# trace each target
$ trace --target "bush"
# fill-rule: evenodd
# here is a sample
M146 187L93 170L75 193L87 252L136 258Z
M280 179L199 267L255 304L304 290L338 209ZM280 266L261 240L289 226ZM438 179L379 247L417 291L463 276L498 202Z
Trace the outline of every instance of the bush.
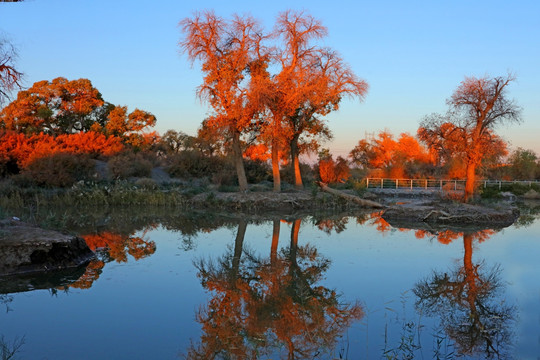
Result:
M252 183L253 184L262 182L272 180L271 168L269 164L266 162L258 160L253 160L245 159L244 164L245 170L248 183Z
M481 188L479 191L481 198L486 199L498 199L502 198L500 191L497 187L489 186L491 187Z
M67 187L71 186L76 182L82 180L90 179L95 172L95 162L86 154L56 153L51 155L36 159L27 166L23 171L22 177L30 178L35 184L50 187Z
M308 164L300 163L300 170L303 184L312 183L315 179L313 170ZM295 182L294 170L291 163L281 168L280 174L283 181L292 184L296 183ZM268 180L272 180L271 173Z
M217 157L209 157L203 156L200 152L189 150L170 156L168 160L169 164L166 169L170 176L180 178L185 178L196 177L194 178L210 177L220 171L224 166L224 160Z
M148 178L144 177L146 178L141 178L136 181L135 184L138 188L140 188L148 190L154 190L158 188L158 186L156 182L151 178Z
M110 172L115 179L126 179L132 177L148 177L151 175L151 171L153 167L152 162L148 160L140 153L123 153L123 154L113 157L109 160L107 165Z

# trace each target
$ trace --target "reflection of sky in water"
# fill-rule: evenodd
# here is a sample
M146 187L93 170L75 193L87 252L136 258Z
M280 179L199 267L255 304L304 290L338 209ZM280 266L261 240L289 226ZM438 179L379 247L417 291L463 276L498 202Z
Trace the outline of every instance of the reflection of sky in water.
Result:
M155 241L157 248L155 253L138 261L129 258L127 263L108 262L90 290L71 289L66 293L59 291L55 296L44 290L11 295L15 298L9 306L13 311L0 313L0 332L8 340L24 335L26 342L20 354L20 358L79 359L114 358L173 358L186 349L191 341L198 342L200 325L194 321L196 311L207 302L207 294L200 284L192 260L203 258L216 259L233 246L236 228L222 228L209 233L201 233L194 239L195 250L182 250L181 234L159 228L145 233L146 238ZM397 347L404 322L418 322L419 318L413 308L414 296L411 290L416 283L436 272L449 271L463 263L463 241L461 237L446 246L436 240L416 239L413 231L402 232L395 230L382 234L370 225L358 225L351 217L344 232L329 235L312 226L310 221L301 222L299 246L309 243L332 262L321 285L337 290L346 302L360 301L365 306L366 318L352 325L339 346L349 347L348 358L380 358L384 342L385 324L388 324L388 347ZM539 353L540 282L538 256L540 233L540 222L529 227L505 229L482 243L474 242L473 262L485 261L487 267L500 263L502 270L501 279L508 284L503 294L510 304L518 304L518 322L515 331L515 357L529 359ZM272 222L261 225L248 224L244 246L262 257L269 257L272 232ZM423 317L422 342L426 358L431 358L432 333L437 319ZM291 224L281 223L279 248L290 246Z

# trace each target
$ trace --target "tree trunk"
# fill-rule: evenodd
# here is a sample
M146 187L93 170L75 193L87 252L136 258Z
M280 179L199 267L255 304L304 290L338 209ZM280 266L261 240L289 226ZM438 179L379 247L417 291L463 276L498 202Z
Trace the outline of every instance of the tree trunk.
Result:
M243 245L247 224L243 219L239 221L238 228L236 236L233 256L232 263L232 272L231 281L235 282L239 273L240 265L240 261L243 250Z
M475 183L475 173L476 165L473 161L469 160L468 161L466 169L466 180L464 196L464 200L465 202L469 202L471 200L474 193Z
M291 141L290 146L291 158L294 171L295 183L295 188L300 190L303 189L303 185L300 168L299 162L298 141L298 135L295 135Z
M273 191L278 192L282 191L281 190L281 184L279 168L279 152L278 154L279 146L278 144L279 142L277 139L273 139L272 142L272 151L271 149L272 155L272 165L273 181L274 185L273 187Z
M232 143L233 155L233 159L235 166L237 174L239 186L239 192L246 192L248 189L247 177L246 177L241 148L240 143L240 133L236 130L233 135Z
M272 241L271 248L270 261L272 265L275 265L277 258L277 254L279 238L280 230L280 221L278 220L274 220L273 222L273 226Z
M477 320L478 318L476 308L476 301L478 294L477 280L478 276L476 273L476 270L472 262L473 246L472 247L473 238L472 234L463 234L464 248L464 260L465 280L468 286L467 293L467 302L469 303L469 307L471 311L471 319Z
M291 262L292 264L296 264L296 259L298 244L298 237L301 223L301 219L295 219L293 223L291 230L290 256Z
M385 206L379 203L373 201L362 199L356 196L344 193L338 190L330 188L325 184L321 182L317 182L323 192L327 192L331 194L345 199L356 203L362 206L376 208L385 208Z

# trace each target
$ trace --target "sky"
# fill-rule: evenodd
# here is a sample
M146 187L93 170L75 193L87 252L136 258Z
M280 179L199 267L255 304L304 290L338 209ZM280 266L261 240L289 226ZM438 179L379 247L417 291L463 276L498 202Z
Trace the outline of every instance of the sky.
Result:
M139 108L153 113L157 118L156 130L161 133L171 128L194 136L202 120L212 111L196 97L196 88L203 82L199 63L191 64L180 51L178 44L183 35L178 25L179 21L199 11L214 10L217 15L228 18L233 14L249 14L260 20L264 27L270 31L278 14L289 9L305 11L321 21L329 30L323 44L337 51L356 74L369 83L369 90L364 100L352 99L343 100L339 110L326 118L335 138L324 145L336 155L347 155L360 139L386 129L397 135L403 132L415 134L423 117L432 113L444 113L447 108L446 101L466 76L499 76L514 73L518 79L508 87L508 95L523 108L521 124L501 125L495 131L510 143L511 149L519 147L531 149L540 155L540 0L507 1L465 0L441 1L366 1L306 1L162 0L158 1L114 0L27 0L23 2L0 3L0 32L17 47L19 58L16 66L25 74L24 85L29 88L35 81L50 80L60 76L69 79L88 78L107 101L117 105L127 105L130 111Z

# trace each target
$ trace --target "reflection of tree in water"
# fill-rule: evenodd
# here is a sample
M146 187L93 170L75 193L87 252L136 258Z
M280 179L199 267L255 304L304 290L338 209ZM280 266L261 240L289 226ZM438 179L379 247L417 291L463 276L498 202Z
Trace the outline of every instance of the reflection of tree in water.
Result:
M127 262L129 254L136 260L144 258L153 254L156 249L156 245L154 241L145 240L146 232L155 227L151 226L144 230L142 236L138 237L131 234L127 235L106 231L100 233L84 235L81 236L86 242L89 248L97 254L98 258L91 261L86 268L85 273L76 281L60 289L70 288L89 289L92 285L99 277L104 267L107 262L115 261L119 263Z
M283 348L287 352L282 356L291 359L312 359L332 351L339 337L352 321L362 318L363 312L359 305L348 305L340 303L336 292L317 284L322 278L330 263L312 246L298 246L298 236L301 220L295 220L292 225L290 246L278 252L280 222L274 221L270 258L257 258L243 249L243 245L246 223L240 220L234 249L214 263L210 261L200 261L197 266L203 287L213 292L213 296L197 316L203 332L199 346L192 345L187 355L187 359L205 359L222 358L243 359L256 358L266 353L271 353Z
M440 273L434 272L432 276L416 284L413 291L417 297L416 307L430 316L440 316L442 325L449 337L453 340L460 355L478 356L482 355L487 358L505 358L511 339L511 323L514 319L515 308L504 303L502 298L504 286L501 282L499 265L487 270L484 263L474 264L472 260L473 246L473 240L483 241L493 234L493 230L487 230L474 233L457 233L448 231L442 232L441 243L447 243L458 236L463 235L464 251L463 265L449 273Z
M368 212L363 211L363 212L355 214L354 218L350 213L329 215L327 214L319 215L312 218L314 225L320 230L330 235L333 231L337 234L342 232L346 229L350 219L355 218L357 224L374 226L380 232L384 233L390 230L391 228L390 224L381 217L382 211Z

